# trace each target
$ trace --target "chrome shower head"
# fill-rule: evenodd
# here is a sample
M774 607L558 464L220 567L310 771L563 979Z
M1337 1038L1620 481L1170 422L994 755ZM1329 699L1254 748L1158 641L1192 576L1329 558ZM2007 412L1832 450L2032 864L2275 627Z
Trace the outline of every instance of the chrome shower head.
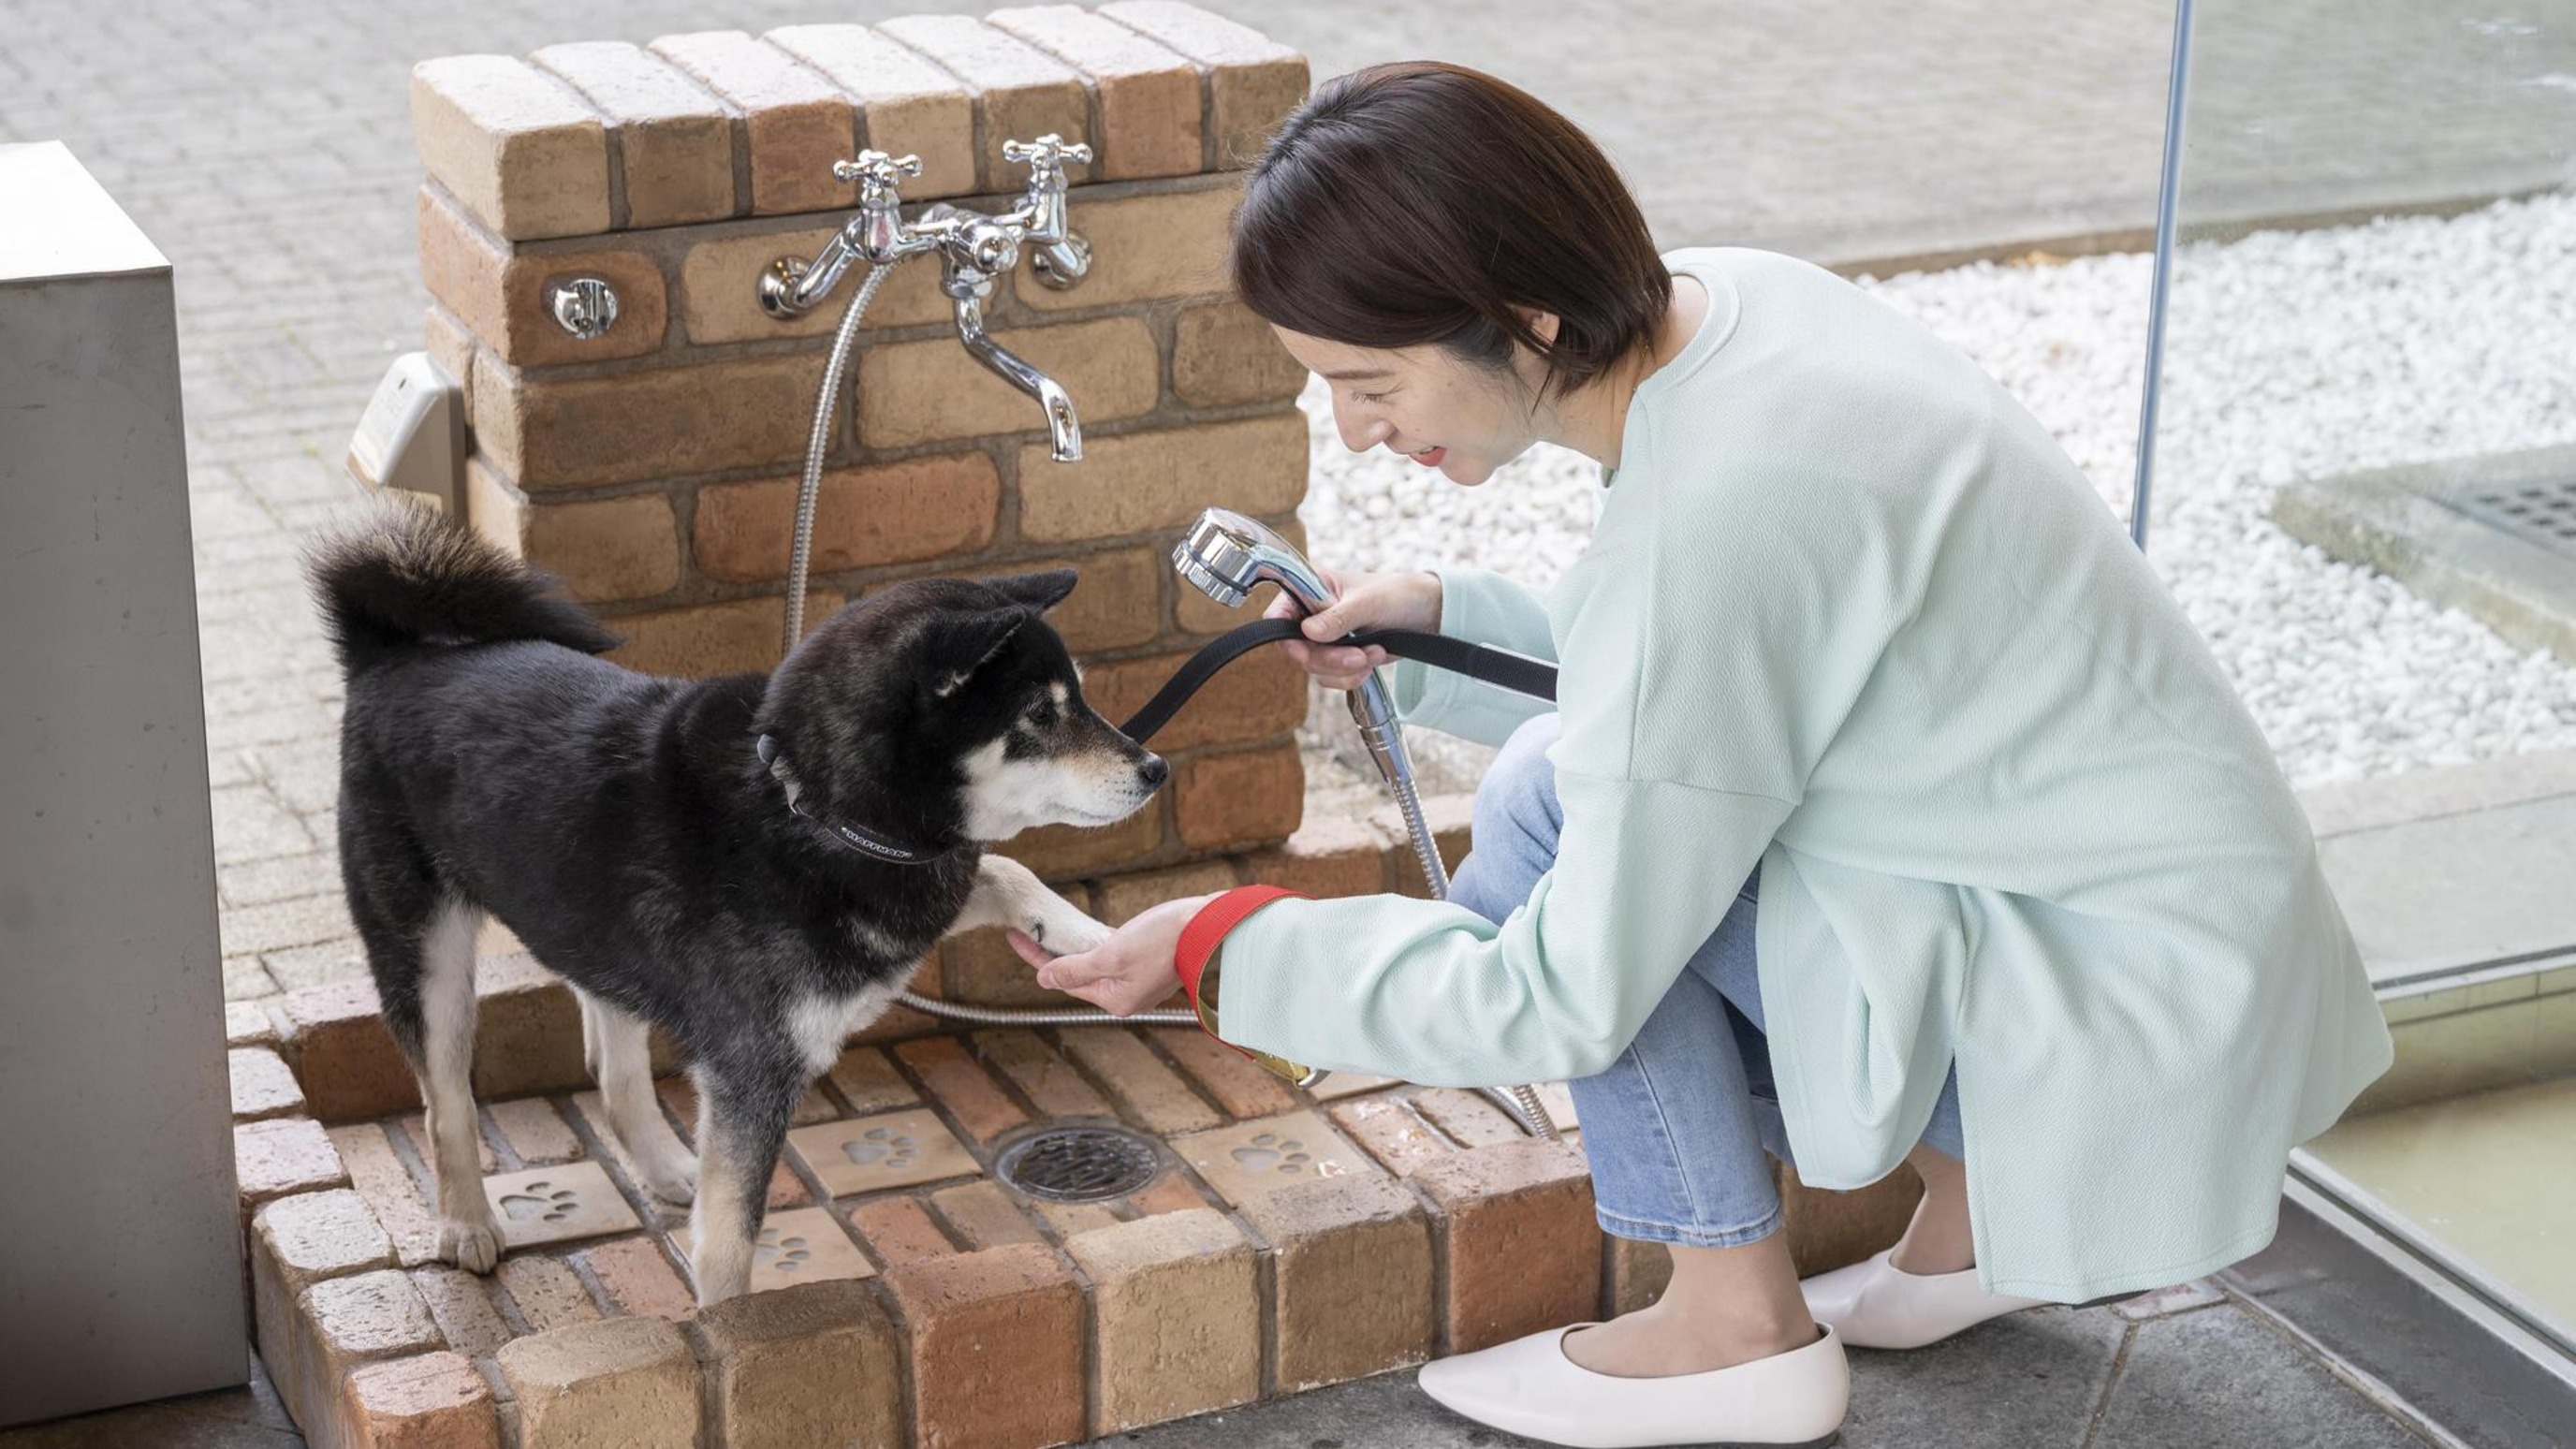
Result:
M1335 597L1315 568L1279 534L1257 520L1221 507L1208 507L1174 550L1171 560L1181 576L1226 608L1239 606L1260 582L1272 582L1299 599L1311 613L1333 604Z

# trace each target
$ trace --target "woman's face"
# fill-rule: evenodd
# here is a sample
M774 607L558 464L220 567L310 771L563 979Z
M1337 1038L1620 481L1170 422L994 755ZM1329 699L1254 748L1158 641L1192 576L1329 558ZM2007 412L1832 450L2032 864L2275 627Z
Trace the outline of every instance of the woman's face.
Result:
M1538 440L1529 403L1530 385L1519 373L1504 374L1470 365L1435 343L1390 350L1359 347L1272 326L1291 356L1328 382L1337 429L1346 446L1359 453L1381 445L1437 470L1461 485L1478 485Z

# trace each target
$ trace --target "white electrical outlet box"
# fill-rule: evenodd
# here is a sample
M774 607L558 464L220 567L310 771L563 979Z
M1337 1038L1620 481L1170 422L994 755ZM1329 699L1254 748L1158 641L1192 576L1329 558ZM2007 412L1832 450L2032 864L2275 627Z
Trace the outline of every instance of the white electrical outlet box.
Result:
M344 467L369 488L390 488L421 495L452 516L463 516L464 419L462 386L423 351L398 356L371 397L351 441Z

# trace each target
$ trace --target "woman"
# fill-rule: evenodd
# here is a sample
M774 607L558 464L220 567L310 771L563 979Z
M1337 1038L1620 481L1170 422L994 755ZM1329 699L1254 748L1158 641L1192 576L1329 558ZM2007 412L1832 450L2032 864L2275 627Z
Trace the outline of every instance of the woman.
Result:
M1445 1086L1569 1080L1606 1232L1672 1244L1672 1286L1653 1307L1429 1364L1422 1387L1475 1420L1560 1443L1804 1442L1836 1430L1848 1388L1843 1346L1914 1347L2032 1302L2079 1302L2191 1280L2267 1243L2289 1148L2325 1129L2391 1058L2390 1042L2296 798L2210 653L2071 461L2035 421L1964 357L1885 305L1814 266L1756 250L1691 247L1660 257L1616 172L1582 132L1527 94L1472 70L1412 62L1329 81L1287 122L1250 173L1231 238L1236 287L1301 362L1329 381L1344 442L1402 452L1468 487L1542 439L1598 459L1606 492L1588 549L1546 599L1478 568L1336 578L1340 601L1280 647L1327 684L1350 688L1388 656L1328 642L1370 625L1429 629L1558 661L1558 707L1401 660L1393 684L1406 721L1500 746L1450 898L1291 899L1257 886L1157 906L1091 952L1051 960L1021 939L1043 982L1125 1015L1186 984L1222 1040L1279 1058ZM1801 1286L1782 1240L1766 1149L1819 1187L1858 1188L1911 1161L1928 1189L1895 1250Z

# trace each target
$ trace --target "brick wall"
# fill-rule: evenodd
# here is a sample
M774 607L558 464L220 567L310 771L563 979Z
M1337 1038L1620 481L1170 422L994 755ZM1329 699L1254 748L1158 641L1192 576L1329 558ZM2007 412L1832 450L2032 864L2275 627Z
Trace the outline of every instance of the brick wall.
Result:
M1093 244L1090 274L1069 292L1044 289L1022 267L986 305L992 335L1069 388L1085 432L1082 462L1052 463L1039 406L989 373L959 345L933 254L908 260L876 297L853 350L817 513L808 619L905 577L1076 566L1082 582L1052 617L1084 664L1093 704L1115 722L1134 709L1206 638L1256 616L1269 592L1224 611L1176 579L1167 557L1182 528L1210 503L1258 516L1294 539L1307 476L1306 428L1293 400L1305 375L1258 320L1224 294L1222 244L1242 165L1308 87L1305 59L1245 28L1172 0L1118 0L1092 11L1064 4L947 16L546 46L527 57L453 56L415 67L410 104L426 178L417 203L430 352L466 385L473 440L465 508L476 528L554 573L629 640L614 657L636 668L690 676L773 667L779 655L794 500L830 339L866 270L856 266L818 309L784 324L758 306L756 279L778 256L810 258L856 207L855 189L829 169L864 146L921 156L925 173L903 186L907 216L943 197L991 213L1014 204L1026 170L1002 161L1001 141L1053 131L1095 147L1093 163L1069 166L1071 224ZM1283 842L1300 824L1304 783L1292 733L1307 708L1303 677L1270 651L1231 667L1152 741L1173 763L1173 782L1144 812L1107 830L1032 830L1005 848L1052 879L1168 867ZM551 287L583 275L611 283L621 314L606 336L577 341L550 314Z

